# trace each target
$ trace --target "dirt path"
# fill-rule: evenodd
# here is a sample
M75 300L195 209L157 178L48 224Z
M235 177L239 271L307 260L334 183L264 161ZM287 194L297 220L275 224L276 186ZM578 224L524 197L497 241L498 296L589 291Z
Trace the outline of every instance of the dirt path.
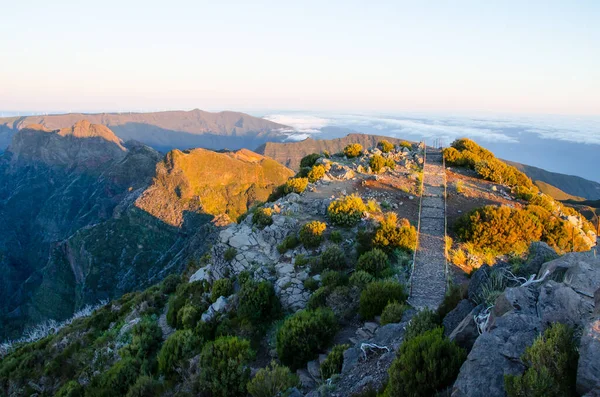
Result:
M411 292L409 302L417 309L429 308L433 310L437 309L444 299L446 287L446 273L445 240L446 224L445 191L446 177L442 159L442 153L438 150L427 148L426 162L424 168L424 189L421 203L419 237L411 281Z

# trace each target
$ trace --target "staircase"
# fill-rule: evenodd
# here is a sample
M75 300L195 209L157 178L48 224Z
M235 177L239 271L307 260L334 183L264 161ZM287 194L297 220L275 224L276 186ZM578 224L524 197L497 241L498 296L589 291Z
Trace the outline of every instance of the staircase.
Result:
M423 189L419 217L418 243L415 254L411 278L409 303L419 310L427 308L434 310L438 308L444 299L447 282L447 270L445 241L446 231L446 177L443 156L441 150L426 147L423 182Z

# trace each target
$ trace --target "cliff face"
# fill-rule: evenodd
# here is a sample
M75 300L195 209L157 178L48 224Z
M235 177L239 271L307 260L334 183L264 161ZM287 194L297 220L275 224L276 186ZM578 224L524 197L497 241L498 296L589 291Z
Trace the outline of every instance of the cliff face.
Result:
M209 244L214 227L209 224L215 216L229 215L233 219L257 200L264 200L275 186L286 180L293 172L274 161L247 151L235 153L220 153L199 149L188 152L173 151L164 158L155 150L136 142L123 143L109 128L84 121L67 128L52 131L39 125L24 129L16 134L10 147L0 158L0 314L0 338L17 335L24 326L49 318L65 318L81 306L146 286L183 267L190 258L201 255Z

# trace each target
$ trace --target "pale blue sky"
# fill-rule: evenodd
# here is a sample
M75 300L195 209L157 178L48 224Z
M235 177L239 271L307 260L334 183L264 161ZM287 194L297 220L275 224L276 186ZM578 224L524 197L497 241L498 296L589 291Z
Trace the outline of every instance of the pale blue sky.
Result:
M405 111L526 113L599 115L600 107L600 1L342 1L130 1L126 0L80 1L11 0L0 4L0 110L71 111L188 109L233 110L305 109L328 111L399 112Z

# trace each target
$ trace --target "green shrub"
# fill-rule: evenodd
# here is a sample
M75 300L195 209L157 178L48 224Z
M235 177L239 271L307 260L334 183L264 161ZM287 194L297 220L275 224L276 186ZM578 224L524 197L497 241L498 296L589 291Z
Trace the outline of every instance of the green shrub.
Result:
M436 328L403 343L400 348L397 357L389 369L389 382L385 393L390 396L418 396L429 397L451 385L454 381L466 356L465 351L443 336L442 328Z
M322 278L321 282L324 287L328 287L333 288L339 286L343 286L348 284L348 279L347 275L341 272L332 270L324 271L321 276Z
M210 393L215 397L229 397L246 396L246 386L250 377L250 369L247 365L254 356L253 352L248 341L231 336L217 338L214 342L210 342L205 345L201 352L199 365L202 370L199 377L199 385L201 390Z
M341 232L337 230L333 231L332 231L329 237L329 240L337 244L340 244L343 240L343 238Z
M315 310L321 307L326 307L326 301L327 297L331 294L331 288L325 287L324 286L317 289L310 297L307 303L307 308L311 310Z
M319 282L313 278L311 277L310 277L305 280L304 280L303 284L304 288L308 290L309 291L316 291L319 287Z
M282 311L279 299L275 293L273 286L269 281L263 281L258 283L254 282L248 282L244 284L238 294L239 298L239 303L237 311L238 315L241 319L249 321L252 325L260 325L267 324L280 317Z
M286 252L290 249L296 248L300 242L298 238L295 233L293 233L285 237L281 244L280 243L277 247L279 253L282 254Z
M350 144L345 147L343 151L344 155L349 158L352 158L357 157L361 155L363 151L363 146L357 143L353 143L355 144Z
M388 153L394 150L394 144L386 140L381 140L383 141L379 141L377 145L380 150L384 153Z
M314 153L306 156L301 159L300 164L300 168L307 168L312 167L321 156L319 153Z
M187 329L185 330L179 330L172 334L165 340L157 357L158 361L159 371L167 376L171 376L177 374L177 369L186 365L186 361L194 355L200 348L201 340L196 336L192 330Z
M297 193L299 194L304 192L307 187L309 181L308 178L289 178L284 185L283 189L285 194L293 193Z
M127 397L157 397L161 395L161 391L162 387L161 383L147 375L141 375L137 380L135 384L131 386L126 396Z
M106 371L94 378L86 392L85 396L102 397L111 397L117 395L125 395L131 385L135 383L138 377L140 365L139 361L129 356L118 361Z
M201 309L205 306L207 307L203 297L205 291L208 289L206 281L197 281L192 283L182 283L178 285L176 292L169 300L167 315L167 323L172 327L177 328L182 326L180 312L183 307L187 305L197 306Z
M347 261L346 256L342 250L337 246L330 246L322 253L320 258L318 262L313 266L312 271L318 273L324 270L343 270L347 268Z
M342 368L343 364L343 355L346 350L351 346L347 344L333 346L333 348L321 365L320 368L321 378L324 380L331 378L333 375L341 373Z
M362 290L370 283L375 280L374 279L374 278L371 274L364 271L355 271L351 276L349 282L350 280L350 285L355 286Z
M230 262L236 257L237 253L237 249L233 247L230 247L226 249L224 253L224 259L229 262Z
M131 329L132 338L130 343L121 350L119 352L123 357L127 355L137 359L141 362L146 362L155 355L159 348L162 341L162 333L161 329L156 321L149 317L145 317Z
M408 220L402 219L399 226L398 224L397 215L393 212L387 212L376 230L372 242L373 246L390 253L397 249L407 252L412 252L416 248L417 234L416 228L410 224Z
M406 141L401 141L399 145L401 147L406 148L412 150L412 144L410 142Z
M281 361L293 370L303 367L309 361L315 358L319 352L324 350L331 342L338 328L337 321L333 312L328 309L318 309L313 311L307 310L302 310L287 318L277 332L276 341L276 347L278 355Z
M420 311L412 317L406 329L404 340L407 341L421 334L439 327L440 323L439 318L435 312L429 309L425 309Z
M277 396L289 389L300 385L299 378L286 367L278 364L274 361L272 361L269 366L259 369L254 378L248 383L247 388L249 394L253 397L272 397Z
M528 396L541 397L577 396L576 389L575 391L578 356L573 330L565 324L555 323L548 328L544 333L535 340L532 346L528 347L521 358L527 368L523 375L505 375L505 386L508 397Z
M544 208L536 205L530 205L524 209L512 208L505 206L488 206L473 210L459 219L455 226L460 241L472 243L475 249L482 251L489 251L496 255L513 253L520 254L526 252L532 241L543 241L560 253L568 251L585 251L590 248L576 232L574 242L572 236L572 225L556 216Z
M164 279L161 284L161 289L164 294L170 294L176 291L177 286L179 285L181 281L181 277L180 276L175 274L171 274Z
M318 221L312 221L305 224L301 227L299 234L299 238L305 247L310 248L318 247L324 239L323 234L326 229L326 224L322 222Z
M376 248L372 250L363 254L359 257L356 269L360 271L364 271L371 274L375 277L381 277L387 274L390 268L390 262L387 254L383 251Z
M198 308L192 305L185 305L181 310L179 314L180 320L181 325L183 329L194 329L201 317L202 313L198 309Z
M367 209L362 199L358 196L353 194L354 195L349 195L331 202L328 208L328 215L333 224L345 226L353 226L358 223Z
M310 263L310 259L305 257L305 255L301 254L299 254L294 257L294 265L296 268L300 268L305 266L309 264Z
M57 397L84 397L84 388L76 381L72 380L65 383L57 392L54 396Z
M384 167L388 167L392 169L394 169L396 164L395 163L392 159L387 159L383 157L380 155L376 154L371 157L369 161L369 165L373 173L379 173Z
M217 279L213 284L211 294L211 300L213 303L217 301L218 298L222 296L227 297L233 294L233 281L228 278Z
M397 302L391 302L386 305L381 315L381 325L392 323L398 323L402 321L403 315L405 311L409 308L404 304Z
M404 303L408 296L404 286L395 281L387 280L380 281L375 281L367 285L365 289L361 292L359 307L359 313L363 319L371 319L381 314L384 308L391 302L395 302Z
M451 311L456 307L461 300L466 298L466 288L451 283L446 293L444 299L437 311L438 318L442 319Z
M270 208L265 208L261 207L256 209L253 214L252 223L260 228L263 228L272 224L273 222L272 215L274 211Z

